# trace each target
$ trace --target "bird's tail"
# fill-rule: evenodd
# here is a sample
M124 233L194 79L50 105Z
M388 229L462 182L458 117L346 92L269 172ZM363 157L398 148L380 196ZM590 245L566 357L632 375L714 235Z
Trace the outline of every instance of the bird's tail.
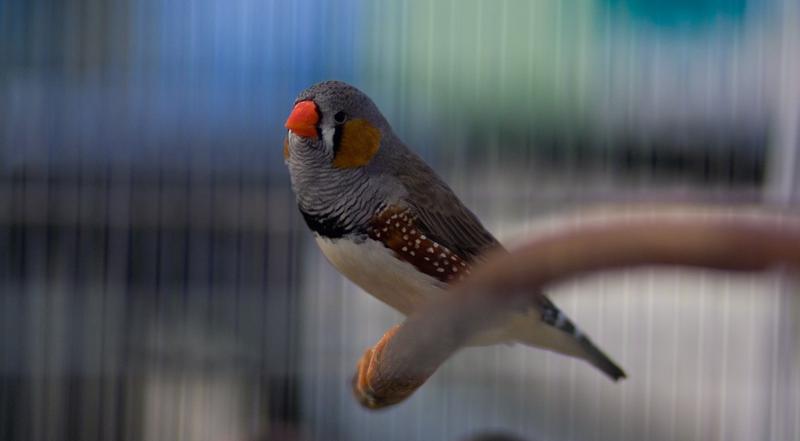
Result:
M545 297L543 295L541 302L536 310L517 318L512 325L513 338L525 344L552 350L559 353L583 359L603 372L615 381L626 377L625 372L603 352L582 332L578 329L570 319Z
M593 343L588 337L582 335L576 339L584 352L583 359L602 371L614 381L617 381L626 377L626 373L612 360L596 346Z

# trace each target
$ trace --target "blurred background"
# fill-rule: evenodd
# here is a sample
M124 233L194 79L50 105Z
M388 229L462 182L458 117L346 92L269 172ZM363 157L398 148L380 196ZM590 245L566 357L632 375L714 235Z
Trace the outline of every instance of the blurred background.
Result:
M281 153L284 121L298 91L322 79L341 79L359 86L373 98L400 135L432 164L509 248L531 236L609 212L597 205L666 200L797 207L800 184L800 4L793 0L543 0L456 1L100 0L0 0L0 440L450 440L489 430L533 440L800 440L799 305L791 294L791 281L782 275L730 275L671 269L642 270L604 275L562 286L552 292L553 299L628 371L630 379L614 385L582 362L519 346L463 350L406 403L378 414L361 409L350 395L350 380L358 356L401 317L345 281L323 260L295 207Z

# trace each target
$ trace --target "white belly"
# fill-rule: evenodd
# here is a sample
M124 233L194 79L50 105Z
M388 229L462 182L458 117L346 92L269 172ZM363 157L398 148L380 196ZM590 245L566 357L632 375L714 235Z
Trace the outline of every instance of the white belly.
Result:
M317 243L325 256L336 269L368 293L404 314L408 315L421 305L443 291L447 287L444 283L419 271L412 265L395 257L394 253L379 242L368 238L359 244L347 239L328 239L316 235Z

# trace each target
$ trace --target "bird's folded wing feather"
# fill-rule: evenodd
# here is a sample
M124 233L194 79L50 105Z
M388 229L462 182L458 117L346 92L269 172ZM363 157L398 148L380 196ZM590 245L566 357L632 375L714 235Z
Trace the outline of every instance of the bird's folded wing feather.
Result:
M449 187L418 157L412 153L405 160L399 169L398 178L408 193L405 202L415 216L417 225L428 237L457 254L463 259L470 263L480 259L485 252L502 247L495 237L485 229L476 216L462 204Z

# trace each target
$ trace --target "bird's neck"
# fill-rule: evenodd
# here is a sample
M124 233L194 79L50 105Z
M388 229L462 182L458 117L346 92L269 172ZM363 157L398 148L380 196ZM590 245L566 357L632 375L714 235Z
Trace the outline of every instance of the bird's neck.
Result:
M356 233L362 233L372 216L379 208L382 202L377 186L373 184L363 169L335 169L325 158L302 157L292 157L287 162L290 172L293 187L299 208L308 226L316 233L324 237L337 238Z

